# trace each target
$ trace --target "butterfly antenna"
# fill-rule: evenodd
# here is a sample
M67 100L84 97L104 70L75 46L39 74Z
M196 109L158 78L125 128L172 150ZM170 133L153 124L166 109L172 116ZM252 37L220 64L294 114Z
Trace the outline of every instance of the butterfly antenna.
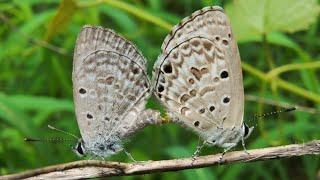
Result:
M58 131L73 137L78 140L79 138L80 140L80 138L73 134L69 132L64 131L60 129L54 127L50 125L48 125L48 129L49 127L50 129Z
M258 114L254 115L254 116L252 120L255 120L259 118L262 118L275 115L286 112L288 112L296 110L296 107L289 107L291 108L286 108L276 111L269 112L261 114Z
M24 137L24 141L31 142L54 142L69 141L75 141L72 139L67 139L56 137L58 138L47 138L43 139L37 138L30 138L26 137L25 139Z

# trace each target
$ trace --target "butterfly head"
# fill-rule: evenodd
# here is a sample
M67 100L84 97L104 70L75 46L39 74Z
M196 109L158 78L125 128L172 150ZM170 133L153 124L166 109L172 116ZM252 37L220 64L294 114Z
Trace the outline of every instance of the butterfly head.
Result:
M81 157L85 156L86 152L84 145L84 141L80 138L74 147L72 147L73 152L74 152L80 157Z
M218 128L213 131L206 136L206 144L210 146L218 146L227 149L231 148L237 145L239 141L240 141L249 137L253 129L253 127L248 127L248 125L244 123L243 124L243 125L238 127L230 128Z
M93 143L91 147L88 147L87 148L87 144L81 139L79 139L79 140L75 146L71 149L80 157L83 157L87 155L98 157L108 157L111 155L115 154L123 149L120 143L116 142L116 141L101 143L97 142ZM88 146L90 146L90 144L88 144Z
M245 123L244 122L242 126L243 132L243 139L247 139L251 134L254 128L253 126L251 127L250 127Z

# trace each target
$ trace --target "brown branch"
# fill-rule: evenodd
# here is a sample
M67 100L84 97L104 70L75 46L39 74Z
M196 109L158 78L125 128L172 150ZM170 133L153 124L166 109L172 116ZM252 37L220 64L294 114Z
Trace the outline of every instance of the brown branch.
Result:
M175 171L187 169L191 169L232 163L260 161L275 159L286 158L305 155L320 154L320 140L316 140L303 144L294 144L282 146L250 150L248 151L249 155L243 151L237 151L226 153L221 161L221 154L202 156L199 157L194 160L190 158L168 160L154 161L147 161L131 163L126 163L91 160L85 160L45 167L16 174L0 176L0 179L18 179L25 178L48 179L72 179L93 178L109 176L118 176L140 174L145 174L157 172Z

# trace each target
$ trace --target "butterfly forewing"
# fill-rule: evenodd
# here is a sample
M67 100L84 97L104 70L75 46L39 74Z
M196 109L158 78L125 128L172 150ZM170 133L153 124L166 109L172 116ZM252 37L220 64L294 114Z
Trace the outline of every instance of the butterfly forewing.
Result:
M109 145L110 141L117 141L131 133L132 129L136 124L137 115L143 111L149 92L150 84L146 75L146 61L138 50L129 42L114 32L110 30L97 27L85 26L80 33L77 40L74 54L73 79L73 88L75 109L78 123L82 137L88 149L96 149L97 145ZM98 146L102 150L108 147Z
M231 30L229 20L221 8L217 7L207 7L197 11L190 16L182 20L179 24L175 26L162 45L162 53L159 57L154 67L155 89L155 95L161 100L168 110L178 117L180 123L200 133L213 128L228 128L239 127L243 121L244 95L242 81L242 74L239 54L236 42Z

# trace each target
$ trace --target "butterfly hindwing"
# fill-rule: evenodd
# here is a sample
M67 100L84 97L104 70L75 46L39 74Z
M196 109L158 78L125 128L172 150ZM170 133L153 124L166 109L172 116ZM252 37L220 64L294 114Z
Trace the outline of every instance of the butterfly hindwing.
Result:
M243 120L244 95L243 91L242 76L240 57L235 39L232 33L229 21L222 9L218 7L206 7L194 13L180 22L165 39L162 45L162 52L154 66L155 94L169 111L178 119L178 122L192 129L201 135L215 128L221 128L230 129L234 127L241 127Z
M88 151L98 151L102 153L92 152L96 154L104 156L104 149L114 149L118 147L111 147L113 143L117 143L124 137L131 134L137 123L138 115L143 111L150 89L150 83L146 75L145 59L135 47L135 46L111 30L98 27L85 26L80 33L78 37L74 54L73 76L73 88L75 109L78 123L82 137Z

